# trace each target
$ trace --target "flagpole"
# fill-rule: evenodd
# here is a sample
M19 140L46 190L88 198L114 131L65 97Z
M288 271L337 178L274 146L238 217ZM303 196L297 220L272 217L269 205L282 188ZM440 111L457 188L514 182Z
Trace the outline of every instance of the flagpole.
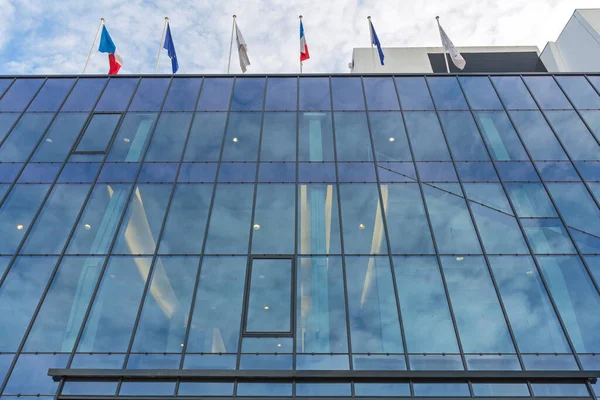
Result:
M85 73L94 48L99 35L102 27L104 24L104 18L101 18L101 21L95 37L94 41L92 45L87 59L83 70L83 74Z
M236 23L236 20L237 16L235 15L233 15L233 20L231 36L230 44L229 57L228 65L227 70L227 74L230 74L230 68L232 53L233 40L234 36L234 31Z
M373 32L371 20L371 16L369 16L367 17L369 25L369 30L371 41L372 57L373 67L374 69L376 65L375 62L375 57L373 41Z
M301 59L300 61L300 74L304 73L303 72L303 63ZM302 24L302 22L303 16L301 15L299 16L300 24ZM301 53L302 51L304 49L301 49Z
M161 39L159 47L157 59L154 73L156 74L158 69L159 61L161 53L164 43L166 33L166 29L169 21L168 17L165 17L165 22Z
M442 40L442 46L444 49L444 57L447 73L450 73L448 60L447 58L447 54L446 47L443 42L443 38ZM440 31L440 38L441 36L441 27L439 21L439 16L436 16L436 20L438 25L439 33Z

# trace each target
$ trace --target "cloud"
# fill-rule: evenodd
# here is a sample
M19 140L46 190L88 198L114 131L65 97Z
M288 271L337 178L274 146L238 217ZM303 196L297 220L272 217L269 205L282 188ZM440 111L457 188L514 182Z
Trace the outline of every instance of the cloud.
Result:
M124 59L123 73L153 73L165 16L169 16L182 73L226 73L232 14L238 14L238 22L248 44L251 62L250 73L272 73L299 72L299 48L298 15L303 14L306 33L312 59L305 64L305 72L346 72L354 47L365 47L370 44L366 15L371 15L383 46L439 46L439 39L434 17L440 14L443 25L455 44L462 46L508 45L536 45L542 49L547 41L555 40L575 9L597 7L597 0L510 0L503 2L488 0L468 0L415 2L407 0L245 0L231 0L216 2L201 2L190 0L163 2L156 0L63 0L59 2L40 0L0 0L4 23L0 27L0 74L81 73L101 16L106 19L107 26ZM94 51L87 73L105 73L107 69L106 55ZM169 59L163 51L158 72L166 73L170 71ZM237 57L234 53L232 72L239 71Z

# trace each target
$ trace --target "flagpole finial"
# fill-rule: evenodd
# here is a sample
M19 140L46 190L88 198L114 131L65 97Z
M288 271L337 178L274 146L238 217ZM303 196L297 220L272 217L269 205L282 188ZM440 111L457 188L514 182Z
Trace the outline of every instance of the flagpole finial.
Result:
M439 20L440 17L438 16L434 17L437 19L435 20Z
M367 19L370 20L371 20L371 16L368 16Z
M106 21L105 20L104 18L101 18L101 21L102 23Z
M238 17L234 14L233 17L235 19Z
M165 20L168 21L170 19L167 17L165 17Z
M303 19L303 16L301 15L300 14L299 19Z

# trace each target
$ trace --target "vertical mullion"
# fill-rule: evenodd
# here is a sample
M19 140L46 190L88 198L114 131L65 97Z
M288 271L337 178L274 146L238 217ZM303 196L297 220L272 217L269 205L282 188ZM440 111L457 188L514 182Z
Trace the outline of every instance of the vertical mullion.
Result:
M294 329L292 333L292 343L293 347L292 352L292 369L296 370L297 350L297 312L298 306L297 301L299 265L298 247L299 235L299 185L299 150L300 142L299 138L300 132L299 126L300 122L299 99L300 99L300 81L299 77L296 77L296 86L297 90L295 114L296 114L296 125L295 129L296 135L296 143L295 176L295 230L294 235L295 239L294 256L294 290L292 299L294 312L292 316L294 324ZM292 396L296 397L296 385L294 380L292 388Z
M402 314L396 282L396 278L389 234L387 223L387 213L384 207L383 198L381 191L381 183L379 178L377 156L371 130L370 116L367 102L365 86L364 85L364 76L355 79L361 79L361 87L363 91L363 95L365 106L365 112L369 129L368 133L373 157L373 164L375 171L381 214L388 250L388 257L390 264L392 282L397 310L402 341L405 359L405 365L408 370L408 353ZM392 113L395 111L390 111L388 112ZM393 78L391 78L393 85Z

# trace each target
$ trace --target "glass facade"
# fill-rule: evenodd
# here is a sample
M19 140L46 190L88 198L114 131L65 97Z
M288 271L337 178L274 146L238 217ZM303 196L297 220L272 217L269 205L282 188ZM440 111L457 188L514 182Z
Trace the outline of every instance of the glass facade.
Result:
M600 394L600 386L585 380L558 382L534 379L452 378L454 373L563 372L600 370L600 91L591 76L545 76L421 76L105 77L0 78L0 398L70 396L321 397L590 398ZM137 380L129 376L98 379L48 378L48 369L80 370L228 371L228 377ZM379 379L380 371L448 373L438 379ZM249 379L250 371L271 371L259 379ZM324 375L311 381L301 376L312 371Z

